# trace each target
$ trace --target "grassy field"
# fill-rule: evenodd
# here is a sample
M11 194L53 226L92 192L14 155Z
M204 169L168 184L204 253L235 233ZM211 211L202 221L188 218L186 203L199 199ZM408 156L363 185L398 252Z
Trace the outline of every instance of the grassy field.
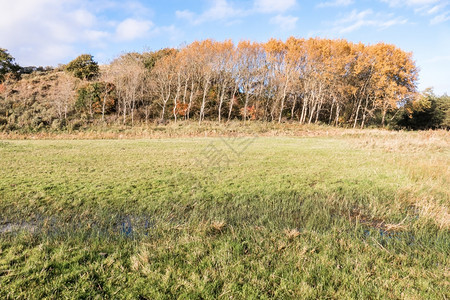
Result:
M433 132L343 131L336 135L311 137L233 137L103 140L0 140L0 299L78 298L181 299L347 298L370 299L450 299L450 219L449 215L450 137L447 132Z

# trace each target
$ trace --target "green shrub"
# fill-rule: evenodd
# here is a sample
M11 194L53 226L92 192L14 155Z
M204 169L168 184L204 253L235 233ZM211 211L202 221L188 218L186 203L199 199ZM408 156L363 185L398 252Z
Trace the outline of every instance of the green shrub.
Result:
M450 96L444 95L439 97L435 95L431 89L426 89L418 99L415 99L406 104L402 116L398 122L399 126L415 130L419 130L443 128L450 128Z
M66 124L66 120L62 119L64 120L58 119L54 119L51 124L51 129L56 130L60 130L64 128Z

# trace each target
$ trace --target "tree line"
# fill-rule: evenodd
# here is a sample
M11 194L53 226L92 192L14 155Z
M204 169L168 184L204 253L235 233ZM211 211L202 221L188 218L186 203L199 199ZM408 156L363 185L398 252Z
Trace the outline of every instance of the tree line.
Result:
M107 65L99 66L90 54L81 55L59 70L66 84L58 84L55 92L48 95L58 98L53 104L59 106L57 117L63 120L81 116L89 121L100 120L104 122L127 124L188 120L193 119L201 124L205 120L214 120L222 122L238 119L244 122L255 120L274 122L296 122L300 124L318 123L349 127L384 126L394 120L408 124L404 117L414 117L405 109L420 98L417 89L418 69L410 54L390 44L380 43L369 45L341 40L315 38L303 39L290 37L285 41L272 39L264 43L242 41L236 44L229 40L221 42L212 40L196 41L179 49L168 48L153 52L133 53L122 54Z

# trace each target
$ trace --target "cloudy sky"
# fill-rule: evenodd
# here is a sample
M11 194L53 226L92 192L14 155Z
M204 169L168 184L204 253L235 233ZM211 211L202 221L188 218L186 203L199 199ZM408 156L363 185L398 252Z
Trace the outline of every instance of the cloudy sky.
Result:
M122 52L155 50L166 47L176 47L199 39L212 38L218 40L231 39L237 42L243 39L265 41L271 37L284 39L290 36L306 37L344 38L355 42L374 43L381 41L392 43L407 51L412 51L417 64L421 68L419 89L433 86L438 94L450 91L450 0L361 0L330 0L316 1L294 0L79 0L0 0L2 11L0 19L0 47L8 49L19 64L42 66L66 63L82 53L91 53L100 63L107 63Z

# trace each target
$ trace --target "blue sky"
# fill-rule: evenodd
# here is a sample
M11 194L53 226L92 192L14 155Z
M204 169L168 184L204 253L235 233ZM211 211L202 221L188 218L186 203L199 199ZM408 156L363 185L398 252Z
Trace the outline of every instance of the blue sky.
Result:
M450 93L450 0L361 0L332 0L314 1L292 0L152 0L146 1L138 0L1 0L2 14L0 21L0 47L8 49L20 65L54 65L66 63L82 53L92 53L100 63L107 63L123 52L153 50L168 47L176 47L197 40L211 38L218 40L231 39L237 42L243 39L265 41L272 37L284 39L290 36L306 37L344 38L354 42L374 43L382 41L394 44L407 51L412 51L420 71L419 89L433 86L437 94Z

